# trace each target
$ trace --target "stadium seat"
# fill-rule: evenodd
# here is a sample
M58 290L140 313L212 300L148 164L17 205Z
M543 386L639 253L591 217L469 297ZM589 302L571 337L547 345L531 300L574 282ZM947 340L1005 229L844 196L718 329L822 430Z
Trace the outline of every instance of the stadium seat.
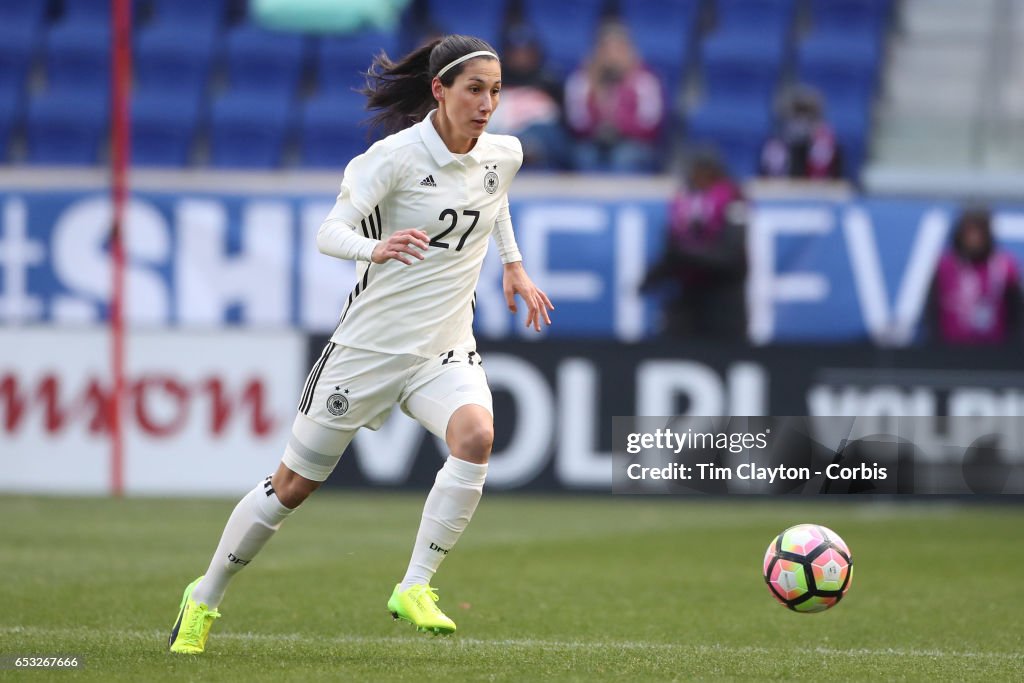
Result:
M501 31L506 4L498 0L483 2L476 0L431 0L429 9L430 15L439 30L445 33L454 33L479 37L500 50Z
M795 14L795 0L716 0L716 33L768 34L786 36L790 31Z
M688 121L688 138L690 142L699 145L710 143L717 147L733 175L741 179L756 173L759 152L771 129L771 113L768 107L738 106L733 102L720 102L708 101L692 112Z
M801 42L797 49L796 72L798 79L815 86L831 99L841 94L851 95L871 99L879 76L881 49L877 39L856 35L843 36L832 34L813 33Z
M303 166L343 168L351 159L369 148L368 128L362 124L371 114L365 110L365 98L356 94L342 92L312 98L305 103L301 115L301 153Z
M185 27L195 30L215 30L221 27L225 18L227 5L226 0L153 0L153 21L156 25Z
M321 39L317 49L316 66L319 84L322 90L331 93L348 93L355 89L361 88L365 83L364 75L371 65L373 56L383 50L392 60L400 57L396 37L393 33L373 31L362 31L354 34L342 37Z
M47 3L42 1L10 0L0 0L0 31L5 36L19 34L34 34L41 28L47 9Z
M670 93L674 92L689 64L691 49L696 30L696 21L698 14L698 3L693 0L636 0L621 4L621 18L628 27L646 64L659 74Z
M250 167L271 168L280 166L291 120L291 98L271 97L260 91L229 91L212 103L210 121L210 148L212 165L222 167Z
M565 76L577 67L589 54L593 48L602 3L591 0L563 0L559 3L548 0L524 0L525 17L537 30L541 35L547 60L547 66L558 75Z
M810 8L811 24L814 31L836 35L867 35L880 36L891 12L892 0L810 0Z
M745 95L750 99L771 95L788 61L789 36L794 16L794 0L718 0L716 30L704 40L700 53L705 93L711 93L715 99L736 94Z
M20 122L22 117L23 95L23 90L12 83L0 83L0 163L6 163L8 151L13 132Z
M182 26L173 24L157 24L142 30L137 40L135 59L135 74L137 82L143 87L150 88L160 85L178 91L185 91L197 94L204 92L210 72L216 41L216 33L214 28L187 30Z
M52 28L47 36L45 55L47 81L50 88L104 88L108 86L110 76L111 52L111 37L109 27L97 24L86 25L62 23Z
M880 65L882 48L880 38L876 36L850 35L815 31L807 35L798 47L798 62L819 62L872 72L877 71Z
M774 94L786 66L794 3L790 0L724 0L718 4L717 30L704 40L700 50L703 84L703 101L697 109L691 112L688 122L688 137L690 142L715 144L734 175L740 178L756 173L759 151L770 131Z
M28 160L33 163L85 165L98 163L100 143L105 140L108 126L108 100L106 93L88 89L69 89L46 93L31 99L28 106L26 125L28 149Z
M267 97L293 97L298 84L306 53L306 38L301 35L266 30L252 25L242 25L229 33L226 41L225 56L229 81L233 90L248 89L261 92Z
M60 20L60 25L67 26L76 26L82 28L90 28L109 27L111 23L111 0L62 0L61 4L63 11ZM38 0L34 0L33 4L46 4Z
M161 85L153 88L143 88L132 94L132 162L141 165L180 167L186 165L200 117L201 96L194 90L173 90Z
M843 152L843 174L856 182L864 163L868 144L868 135L870 128L870 106L865 102L851 103L834 106L830 104L826 104L826 118L832 126Z
M785 58L787 42L783 36L774 34L730 32L713 34L706 39L702 47L702 59L705 69L723 66L741 65L757 68L764 72L775 73L781 69Z
M0 25L0 89L11 87L23 90L39 43L39 33L35 31L24 31Z
M701 50L705 96L715 100L728 99L763 100L767 105L780 78L784 64L786 43L781 36L773 34L726 33L714 35L705 40Z
M787 62L789 14L790 3L767 0L730 0L719 5L718 29L705 39L700 50L701 73L705 98L722 107L727 102L751 103L759 109L768 106Z

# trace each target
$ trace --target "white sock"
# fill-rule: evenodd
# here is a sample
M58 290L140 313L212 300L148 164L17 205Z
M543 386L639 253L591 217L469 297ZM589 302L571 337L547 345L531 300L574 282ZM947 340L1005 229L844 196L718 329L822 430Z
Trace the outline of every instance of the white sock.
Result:
M401 586L402 591L415 584L428 584L433 576L468 524L480 500L487 471L487 465L471 463L450 455L439 472L425 503L419 528L409 565Z
M294 511L282 505L270 484L269 476L238 503L228 520L217 548L204 577L193 591L192 598L198 603L205 603L211 610L219 605L232 577L250 562L279 528L284 519Z

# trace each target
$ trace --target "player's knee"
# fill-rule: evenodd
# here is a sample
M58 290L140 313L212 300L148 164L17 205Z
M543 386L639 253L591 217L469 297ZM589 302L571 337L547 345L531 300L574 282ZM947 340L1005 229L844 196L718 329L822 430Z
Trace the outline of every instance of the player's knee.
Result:
M451 445L454 455L462 459L479 463L486 463L493 447L494 437L493 427L489 422L479 421L474 421L467 424L462 425L453 436Z
M300 505L320 486L321 482L310 480L294 472L282 463L272 477L271 484L281 504L290 509L294 509Z

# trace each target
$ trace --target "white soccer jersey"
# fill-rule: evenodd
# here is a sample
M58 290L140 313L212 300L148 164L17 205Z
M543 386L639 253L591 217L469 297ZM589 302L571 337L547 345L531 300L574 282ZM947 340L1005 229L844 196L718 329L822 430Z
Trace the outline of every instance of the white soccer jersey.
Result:
M472 337L475 291L490 238L498 222L510 229L498 231L508 236L500 244L504 261L519 260L509 225L507 190L522 163L522 148L516 137L483 133L469 153L458 159L449 151L432 124L434 112L423 121L376 143L348 164L337 202L324 224L338 220L368 238L383 239L397 230L416 228L425 231L431 241L422 261L410 258L411 266L392 259L380 264L362 261L357 269L358 279L331 340L340 345L392 354L411 354L429 358L457 347L475 344Z

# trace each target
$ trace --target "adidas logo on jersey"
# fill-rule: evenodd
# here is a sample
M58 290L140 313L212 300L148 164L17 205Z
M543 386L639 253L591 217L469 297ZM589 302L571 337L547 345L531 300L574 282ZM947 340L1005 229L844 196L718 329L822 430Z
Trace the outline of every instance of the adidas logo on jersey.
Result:
M437 187L436 183L432 175L428 175L427 177L422 180L419 184L420 186L431 187Z

